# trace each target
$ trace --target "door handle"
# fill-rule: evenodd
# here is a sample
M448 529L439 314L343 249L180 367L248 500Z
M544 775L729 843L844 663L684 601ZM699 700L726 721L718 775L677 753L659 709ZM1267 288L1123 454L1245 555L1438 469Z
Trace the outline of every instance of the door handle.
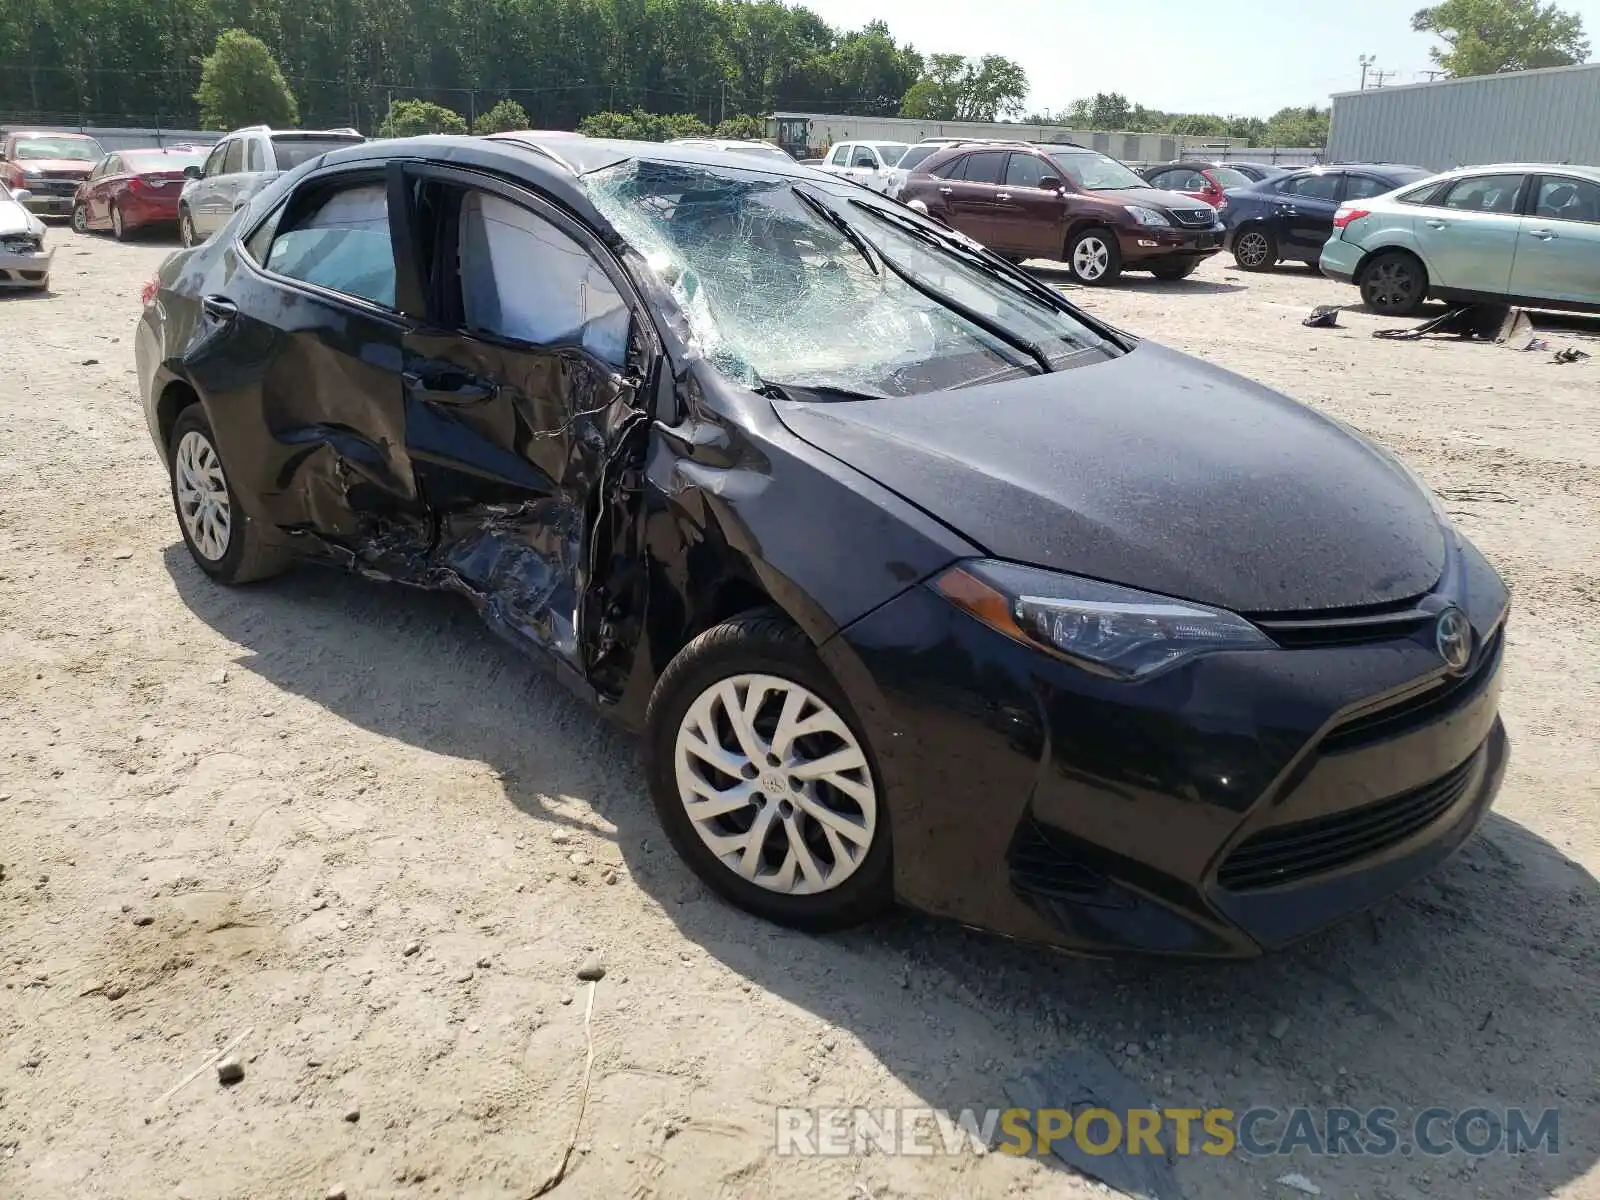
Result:
M1298 215L1298 210L1295 206L1289 205L1280 205L1277 210L1280 216L1294 216Z
M462 374L449 375L444 373L437 374L408 371L402 373L402 381L409 392L424 402L461 405L487 401L498 394L499 385Z
M1432 228L1441 230L1448 227L1448 223L1442 220L1434 219L1425 219L1425 224Z
M1553 240L1557 238L1557 234L1549 230L1543 229L1537 229L1526 231L1533 237L1545 241Z
M1008 201L1012 199L1011 194L1002 192L996 194L995 199L999 201Z
M943 195L948 195L952 194L953 190L951 187L946 187L942 186L938 188L939 193Z
M223 324L231 322L237 315L237 304L223 295L205 295L201 301L201 305L204 316L215 322Z

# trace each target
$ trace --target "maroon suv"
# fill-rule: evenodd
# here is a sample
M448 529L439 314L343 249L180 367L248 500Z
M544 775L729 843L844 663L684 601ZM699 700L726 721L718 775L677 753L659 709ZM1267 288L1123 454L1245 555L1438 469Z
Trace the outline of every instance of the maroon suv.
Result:
M908 178L898 199L1016 261L1033 258L1064 259L1076 281L1094 286L1113 282L1124 269L1150 270L1159 279L1182 279L1223 246L1224 230L1213 207L1180 194L1154 188L1124 164L1102 153L1074 145L1014 145L1007 147L969 143L946 147L923 161Z

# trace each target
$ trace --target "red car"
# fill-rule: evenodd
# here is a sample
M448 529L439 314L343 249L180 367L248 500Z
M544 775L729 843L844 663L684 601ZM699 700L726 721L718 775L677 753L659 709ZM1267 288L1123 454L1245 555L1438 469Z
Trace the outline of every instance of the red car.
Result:
M1176 163L1149 169L1143 173L1152 186L1186 195L1219 208L1224 207L1225 191L1232 188L1252 186L1252 179L1247 175L1228 166L1188 163Z
M92 167L105 153L99 142L85 134L23 131L0 132L0 186L12 191L25 189L30 195L23 203L27 210L39 216L67 216L76 187L90 172Z
M135 230L150 225L176 225L179 218L179 198L185 179L185 167L201 165L207 152L205 147L170 147L116 151L105 156L79 186L73 198L72 225L79 232L109 228L120 242Z

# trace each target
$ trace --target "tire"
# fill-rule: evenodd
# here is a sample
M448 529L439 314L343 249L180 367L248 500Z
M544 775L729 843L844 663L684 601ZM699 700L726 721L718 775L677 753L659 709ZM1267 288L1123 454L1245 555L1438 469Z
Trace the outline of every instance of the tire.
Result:
M1151 267L1151 273L1156 279L1164 281L1177 281L1190 277L1200 266L1199 260L1188 259L1165 263Z
M1071 274L1078 283L1088 286L1105 286L1115 282L1121 273L1122 267L1120 248L1115 234L1103 227L1093 227L1081 231L1070 238L1065 249L1065 257Z
M739 908L780 925L818 933L867 922L892 905L892 853L888 811L872 752L851 707L802 632L775 610L763 609L737 617L698 635L672 660L656 685L646 714L645 765L651 796L664 829L678 853L709 888ZM735 711L757 697L757 706L746 727L757 752L773 753L791 698L798 706L790 716L822 726L784 747L785 765L802 772L807 763L851 753L860 763L806 781L775 766L770 756L757 769L733 725L725 695L731 695ZM706 794L741 792L745 802L696 820L687 805L698 790L704 807ZM836 836L828 838L814 812L829 811ZM751 852L749 835L760 821L766 832ZM808 871L794 850L796 837L807 853ZM720 766L687 748L699 744ZM744 873L727 859L753 862Z
M119 242L127 242L132 232L124 226L124 219L118 205L114 203L111 206L111 226L114 239Z
M1389 250L1376 254L1362 270L1360 280L1361 297L1371 311L1385 316L1400 316L1413 314L1421 308L1427 299L1428 285L1426 269L1414 255L1402 250Z
M1239 233L1234 239L1233 254L1238 268L1248 271L1266 271L1274 267L1279 259L1279 247L1273 234L1264 228L1249 227Z
M85 207L80 204L75 204L72 209L71 220L71 226L75 232L86 235L90 232L87 222L87 213Z
M197 236L194 228L192 216L185 206L180 210L179 231L180 245L185 249L193 248L197 243Z
M259 525L243 512L216 449L214 436L201 406L196 403L183 411L175 422L169 444L169 481L175 512L183 539L196 564L210 577L229 585L253 582L279 574L291 564L291 555L285 547L267 542ZM202 492L209 502L213 520L205 521L194 497ZM180 477L201 486L185 486Z

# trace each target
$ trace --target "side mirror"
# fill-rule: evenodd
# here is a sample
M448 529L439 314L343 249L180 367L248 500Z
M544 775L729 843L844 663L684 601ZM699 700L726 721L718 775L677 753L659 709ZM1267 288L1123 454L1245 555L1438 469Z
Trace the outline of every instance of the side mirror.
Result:
M190 164L184 167L183 173L186 178L191 179L198 179L202 177L202 170L200 166L195 164Z
M1044 177L1039 182L1038 186L1043 190L1060 192L1063 187L1063 181L1055 177Z
M24 203L32 198L32 192L26 189L14 189L9 192L12 199L19 203Z

